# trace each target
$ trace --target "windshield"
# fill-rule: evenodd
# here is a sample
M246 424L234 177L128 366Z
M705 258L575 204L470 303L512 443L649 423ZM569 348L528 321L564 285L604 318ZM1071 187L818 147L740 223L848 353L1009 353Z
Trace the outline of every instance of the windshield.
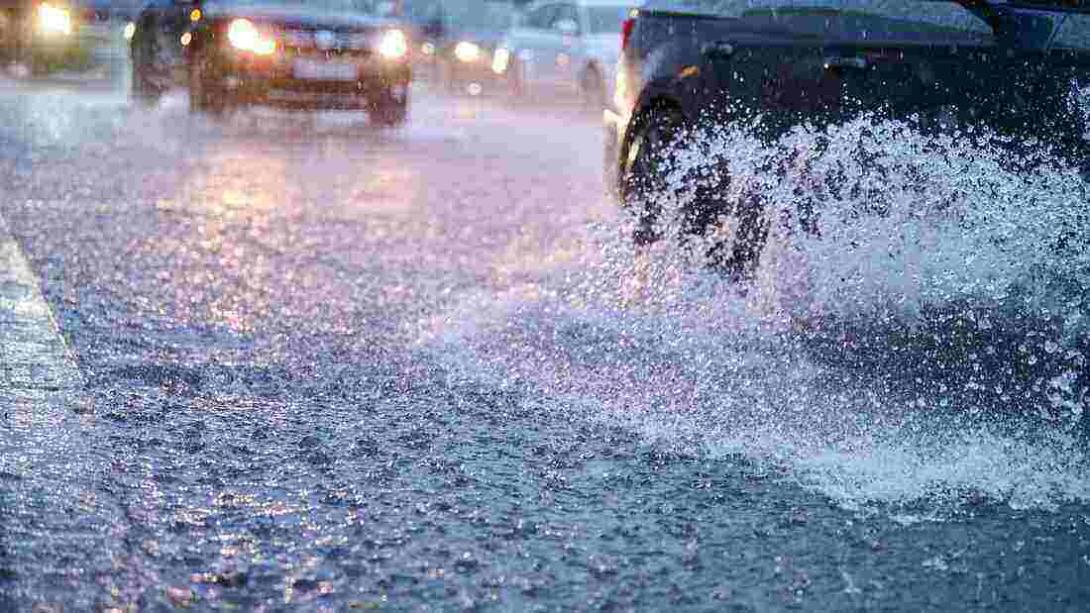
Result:
M588 8L589 26L591 33L619 33L622 23L627 16L630 9L626 6L596 6Z

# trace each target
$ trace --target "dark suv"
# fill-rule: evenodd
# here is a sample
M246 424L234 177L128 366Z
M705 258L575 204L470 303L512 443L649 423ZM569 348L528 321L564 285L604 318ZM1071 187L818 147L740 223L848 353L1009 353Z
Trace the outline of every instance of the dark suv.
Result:
M682 128L708 122L725 125L759 116L765 135L773 138L804 122L814 125L839 121L866 111L879 111L893 119L915 120L923 131L945 126L983 126L1006 139L1010 147L1046 145L1085 171L1088 160L1083 115L1071 109L1072 96L1090 80L1090 1L1073 0L651 0L624 24L623 49L612 107L606 111L607 177L622 199L642 220L637 239L654 241L655 191L662 189L661 152ZM734 262L755 258L762 238L759 228L740 227L736 235L749 238L737 244ZM726 204L708 201L704 210L690 211L696 233Z

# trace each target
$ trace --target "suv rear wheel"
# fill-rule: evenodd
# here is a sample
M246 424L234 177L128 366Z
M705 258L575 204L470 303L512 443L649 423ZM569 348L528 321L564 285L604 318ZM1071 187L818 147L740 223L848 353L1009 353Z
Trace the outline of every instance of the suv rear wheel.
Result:
M679 110L669 105L655 105L640 115L636 129L622 159L619 189L622 205L636 216L638 224L633 237L638 244L649 244L661 238L659 228L661 209L659 201L667 188L665 177L665 161L670 149L683 125L683 118Z
M673 105L661 103L651 107L641 115L627 149L623 153L619 184L622 204L638 219L633 238L637 244L650 244L662 238L662 200L670 188L666 181L671 151L686 131L686 121L680 110ZM751 276L767 236L768 225L759 193L753 194L737 202L727 202L721 197L730 173L722 172L718 185L698 185L686 209L678 212L676 238L682 241L689 237L703 237L709 234L733 238L709 241L705 255L708 265L738 280Z

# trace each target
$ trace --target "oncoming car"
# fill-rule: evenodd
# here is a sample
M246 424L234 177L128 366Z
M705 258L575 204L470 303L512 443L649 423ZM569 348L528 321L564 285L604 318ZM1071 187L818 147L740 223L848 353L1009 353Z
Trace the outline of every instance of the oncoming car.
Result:
M236 107L253 104L312 109L365 109L376 124L393 126L403 123L407 116L411 71L408 59L409 33L394 16L394 5L363 0L228 0L213 2L171 2L147 7L138 20L131 41L134 96L154 103L177 79L188 87L191 111L219 113Z
M1013 147L1050 147L1086 171L1089 163L1084 114L1070 112L1071 94L1090 81L1090 1L1064 0L650 0L624 24L622 53L610 109L605 112L607 181L639 222L637 241L657 241L658 202L672 144L691 127L706 124L730 127L761 117L766 136L774 137L802 125L828 125L869 110L895 119L915 120L922 126L950 126L950 130L984 128L1008 139ZM704 234L713 229L736 239L723 263L738 273L754 265L769 223L761 210L731 209L748 205L709 197L695 202L687 213L690 234ZM729 220L730 228L711 227Z

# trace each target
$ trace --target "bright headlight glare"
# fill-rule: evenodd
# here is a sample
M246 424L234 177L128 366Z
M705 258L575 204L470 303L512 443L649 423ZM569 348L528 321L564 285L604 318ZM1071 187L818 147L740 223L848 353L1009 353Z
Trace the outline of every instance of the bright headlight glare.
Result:
M264 36L250 20L240 18L232 21L228 28L228 40L236 49L252 52L259 55L267 55L275 52L276 42L270 37Z
M136 31L136 27L135 23L131 22L127 22L123 30L123 36L125 40L131 40L134 36Z
M384 57L390 59L398 59L404 57L408 51L408 40L404 32L400 30L394 29L385 32L379 42L378 49L379 53Z
M494 73L499 75L505 73L509 65L510 59L510 52L508 49L501 47L495 51L491 68Z
M481 57L481 48L475 43L468 41L461 41L454 47L454 56L460 61L466 63L476 62Z
M45 3L38 6L37 15L40 29L44 32L49 33L68 35L72 32L72 22L70 14L68 10Z

